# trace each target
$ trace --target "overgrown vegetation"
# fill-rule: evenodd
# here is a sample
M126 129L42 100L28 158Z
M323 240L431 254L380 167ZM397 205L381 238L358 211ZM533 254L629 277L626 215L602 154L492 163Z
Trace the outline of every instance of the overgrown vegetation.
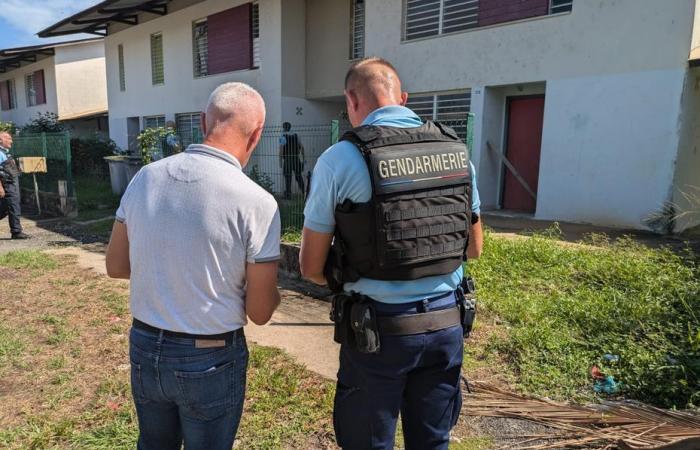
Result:
M104 157L115 155L121 152L119 148L114 141L99 134L96 134L90 137L74 138L71 139L72 164L73 174L77 176L91 176L95 178L107 178L109 174L107 163L104 161Z
M268 174L259 169L258 165L254 165L248 174L249 178L268 192L274 195L274 183L271 178Z
M6 122L0 121L0 132L7 132L13 135L16 133L16 125L12 122Z
M176 133L174 129L170 127L157 127L153 128L146 128L136 137L141 151L142 163L145 165L150 163L155 159L157 155L163 156L163 149L167 144L167 139L175 137Z
M22 127L21 133L31 134L46 133L56 133L66 131L66 126L59 122L58 114L51 112L47 112L43 113L39 112L33 119Z
M479 299L486 308L508 327L506 333L494 335L489 345L492 350L505 355L523 389L542 395L559 398L590 399L593 395L590 369L595 364L622 384L622 392L625 396L667 407L686 408L700 405L700 274L692 255L678 255L667 249L649 249L626 238L611 242L601 236L591 236L589 243L595 246L561 244L556 230L527 239L503 239L487 234L484 254L481 259L470 263L469 268L479 285ZM619 362L605 362L605 354L619 356Z

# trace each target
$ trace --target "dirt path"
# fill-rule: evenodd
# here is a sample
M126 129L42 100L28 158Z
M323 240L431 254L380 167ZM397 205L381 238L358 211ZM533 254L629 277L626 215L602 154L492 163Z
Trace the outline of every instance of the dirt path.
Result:
M62 221L58 219L51 219L43 221L37 221L26 218L22 218L21 222L25 232L33 238L28 240L14 240L10 239L11 235L7 218L0 221L0 253L17 250L32 249L37 249L55 246L61 246L79 244L77 240L59 232L49 230L47 225L54 225Z

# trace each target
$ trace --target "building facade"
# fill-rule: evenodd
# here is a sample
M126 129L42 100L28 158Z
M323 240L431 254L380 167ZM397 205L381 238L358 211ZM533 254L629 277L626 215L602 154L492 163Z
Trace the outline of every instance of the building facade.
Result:
M104 45L101 38L11 49L0 50L0 120L9 121L21 126L34 119L40 113L55 113L74 135L88 135L96 132L108 135L107 107L107 90L105 70Z
M700 47L700 8L697 0L395 0L262 0L252 3L218 0L148 2L148 10L118 5L126 0L111 1L110 15L120 13L119 21L109 20L93 31L105 34L111 136L123 147L129 146L129 137L145 126L172 120L182 129L196 130L198 117L212 89L224 81L245 81L260 90L268 105L268 124L319 124L343 116L343 78L350 61L365 56L382 56L398 68L412 108L425 118L452 121L474 114L474 143L471 156L478 173L483 210L520 211L538 218L640 229L686 228L700 223L700 217L688 214L671 221L670 216L694 207L687 194L700 186L699 169L700 70L688 58L694 48ZM108 17L92 8L43 32L47 35L85 29L80 20Z

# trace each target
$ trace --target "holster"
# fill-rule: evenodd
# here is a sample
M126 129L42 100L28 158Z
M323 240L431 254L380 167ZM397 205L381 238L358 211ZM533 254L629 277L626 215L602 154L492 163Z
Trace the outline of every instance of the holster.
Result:
M464 338L468 338L472 330L476 315L476 300L475 296L476 290L473 279L469 277L463 279L457 291L458 303L460 310L461 323L463 328L463 334Z
M369 298L358 294L349 294L341 293L333 296L330 318L335 323L334 340L342 345L354 346L359 352L369 354L378 353L380 349L380 342L376 316L376 312Z

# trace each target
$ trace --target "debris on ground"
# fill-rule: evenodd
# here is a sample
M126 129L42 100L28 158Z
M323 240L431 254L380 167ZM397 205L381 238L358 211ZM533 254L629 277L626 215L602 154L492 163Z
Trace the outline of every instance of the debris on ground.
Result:
M590 448L630 450L688 450L700 448L700 416L691 413L666 410L631 401L613 402L604 402L598 405L585 406L564 403L512 393L482 382L469 382L470 392L464 395L464 414L471 416L522 419L548 427L547 433L511 436L508 444L501 446L499 450L513 449L522 450L538 450L572 448Z

